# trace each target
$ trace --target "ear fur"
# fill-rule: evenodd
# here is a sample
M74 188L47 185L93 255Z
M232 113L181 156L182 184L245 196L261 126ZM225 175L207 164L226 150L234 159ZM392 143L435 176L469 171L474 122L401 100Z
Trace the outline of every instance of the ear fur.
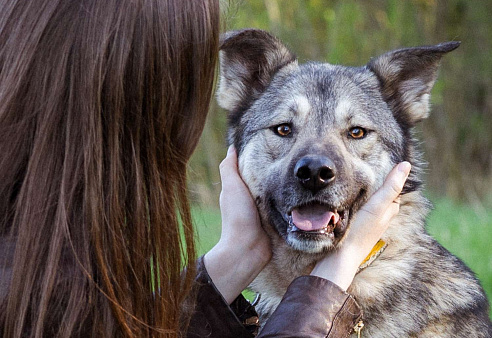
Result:
M459 47L460 42L447 42L436 45L401 49L386 53L370 61L367 66L371 70L376 74L380 81L383 97L398 118L410 126L412 126L416 123L427 117L429 113L429 104L430 92L434 84L437 77L437 72L440 61L443 55Z
M294 62L296 58L279 40L265 31L254 29L248 29L237 31L231 31L222 35L220 46L220 77L217 98L219 105L223 108L231 112L247 108L263 91L270 82L274 74L279 70L288 64Z

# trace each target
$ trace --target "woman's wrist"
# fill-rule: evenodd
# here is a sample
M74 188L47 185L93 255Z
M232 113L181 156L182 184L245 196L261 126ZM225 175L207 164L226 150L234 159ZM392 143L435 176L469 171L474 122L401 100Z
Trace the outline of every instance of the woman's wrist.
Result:
M359 266L363 259L359 259L359 255L357 254L357 250L353 250L347 246L342 246L342 247L334 251L317 263L311 273L311 275L320 277L328 280L340 287L342 290L346 291L352 282Z
M204 256L204 263L208 273L218 291L219 291L228 304L232 303L239 295L253 280L261 271L268 262L270 258L270 252L263 252L252 247L235 245L231 243L224 243L220 241Z

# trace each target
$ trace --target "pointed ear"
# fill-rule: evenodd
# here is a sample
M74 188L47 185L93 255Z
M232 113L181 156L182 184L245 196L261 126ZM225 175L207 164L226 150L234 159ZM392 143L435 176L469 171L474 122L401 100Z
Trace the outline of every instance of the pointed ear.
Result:
M376 74L380 81L383 97L393 111L396 116L411 126L428 116L429 112L429 106L430 92L434 84L437 77L437 72L440 61L443 55L457 48L461 42L447 42L437 45L402 49L386 53L370 61L367 66L371 70Z
M261 94L269 83L276 72L288 64L296 60L295 55L288 50L279 40L265 31L254 29L247 29L245 30L227 32L221 37L220 52L220 74L219 87L217 93L218 102L221 107L229 111L234 111L241 107L246 107Z

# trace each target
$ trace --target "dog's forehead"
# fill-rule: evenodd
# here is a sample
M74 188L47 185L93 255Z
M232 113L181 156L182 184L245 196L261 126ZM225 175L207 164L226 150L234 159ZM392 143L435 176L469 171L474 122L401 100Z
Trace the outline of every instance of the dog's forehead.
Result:
M382 111L387 111L387 107L381 96L378 79L372 72L363 67L356 68L317 63L308 63L297 68L288 77L284 77L279 81L273 81L265 98L277 113L286 113L293 112L302 118L310 114L322 115L324 121L333 123L364 115L371 119L379 119Z
M354 68L313 62L294 67L287 72L280 72L272 81L260 98L244 113L239 129L247 135L253 134L257 131L277 124L293 122L302 124L305 130L311 130L313 135L317 133L325 133L328 129L358 126L374 129L381 129L377 126L386 125L380 133L385 134L387 130L397 128L397 123L391 111L381 95L379 80L371 71L364 67Z

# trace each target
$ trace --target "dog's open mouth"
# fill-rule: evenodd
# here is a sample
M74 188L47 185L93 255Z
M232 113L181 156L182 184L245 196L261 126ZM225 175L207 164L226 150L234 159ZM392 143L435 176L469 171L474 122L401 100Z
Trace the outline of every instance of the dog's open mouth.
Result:
M333 238L335 233L343 229L348 217L348 210L342 210L317 202L312 202L294 208L287 214L287 218L289 225L287 229L288 233L294 233L303 237L319 237L328 236Z
M360 204L361 199L363 199L365 190L360 190L359 194L352 198L348 198L342 201L332 205L334 198L327 198L326 201L318 199L305 200L296 205L287 206L282 213L275 213L281 217L274 223L279 234L291 248L300 252L316 254L326 252L335 248L341 243L351 221L351 219Z

